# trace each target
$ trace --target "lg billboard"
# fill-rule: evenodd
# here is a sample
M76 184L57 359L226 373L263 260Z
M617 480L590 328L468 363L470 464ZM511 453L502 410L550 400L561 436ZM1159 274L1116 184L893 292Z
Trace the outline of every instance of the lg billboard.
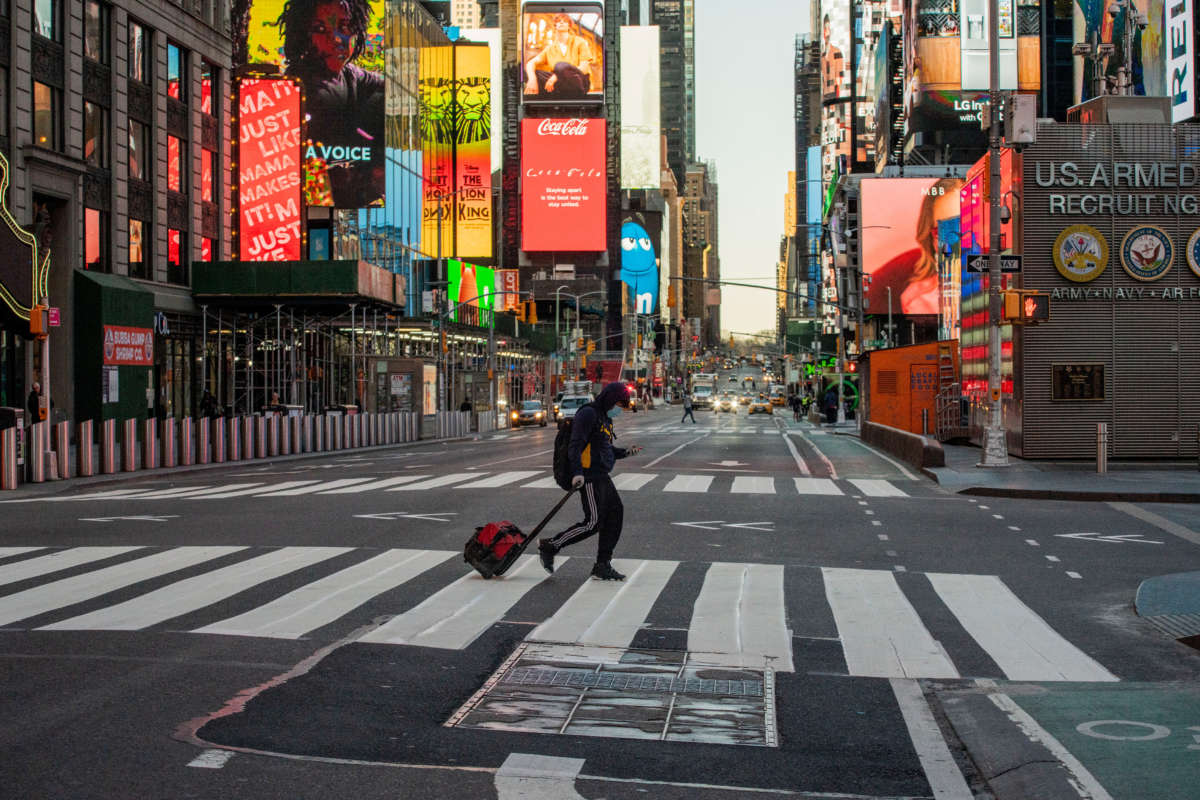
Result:
M561 119L547 118L537 119L522 119L521 138L521 211L522 249L529 251L602 251L606 249L606 124L604 119L592 118Z

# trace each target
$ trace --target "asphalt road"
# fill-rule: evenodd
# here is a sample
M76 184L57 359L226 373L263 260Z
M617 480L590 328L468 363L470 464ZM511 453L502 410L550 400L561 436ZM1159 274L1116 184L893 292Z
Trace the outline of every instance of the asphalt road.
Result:
M19 797L743 797L958 797L1005 789L1051 797L1083 772L1112 797L1169 797L1196 773L1192 734L1200 731L1199 656L1133 614L1132 595L1145 577L1199 567L1196 547L1106 504L971 499L951 494L849 436L775 416L697 412L698 424L680 425L677 406L620 417L617 443L645 447L615 470L626 511L617 565L631 577L624 585L589 581L594 539L565 550L552 577L531 561L502 579L483 582L461 561L461 546L477 524L507 518L528 531L562 494L547 484L554 428L528 428L478 440L385 449L86 486L0 507L0 669L3 675L0 781ZM519 683L512 668L527 664L568 675L696 677L700 691ZM559 530L582 516L573 499L549 527ZM1155 508L1196 529L1190 510ZM1075 756L1066 768L1050 739ZM736 695L743 678L763 694Z

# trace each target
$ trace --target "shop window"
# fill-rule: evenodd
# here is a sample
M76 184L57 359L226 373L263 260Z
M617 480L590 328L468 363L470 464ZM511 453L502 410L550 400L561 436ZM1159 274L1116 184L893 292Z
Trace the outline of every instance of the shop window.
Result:
M215 169L215 152L205 149L201 149L201 200L204 202L213 202L213 177Z
M208 115L213 116L213 102L214 84L216 73L216 68L210 62L202 60L200 72L201 82L201 112Z
M61 0L34 0L33 7L33 26L34 32L43 37L55 41L61 41Z
M150 79L150 32L146 27L134 21L130 21L129 26L128 48L129 78L149 85Z
M109 35L111 11L108 5L98 0L87 0L84 6L84 56L102 64L109 64Z
M151 180L150 165L152 161L152 152L149 127L143 123L130 119L129 124L129 149L128 158L130 178L146 181Z
M169 190L182 193L186 187L184 163L186 144L177 137L168 134L167 138L168 166L167 182Z
M187 233L174 229L168 229L168 272L167 279L169 283L184 285L188 285L187 252Z
M168 96L185 103L187 99L186 86L186 53L179 46L168 42L167 49L167 88Z
M85 100L84 105L84 156L86 161L93 166L104 168L109 167L109 152L107 140L108 121L108 109Z
M150 278L149 237L150 226L141 220L131 219L129 223L129 276L139 278Z
M84 269L91 271L110 272L109 251L109 234L110 218L107 212L89 208L85 208L85 258Z
M61 149L62 112L62 90L34 81L33 86L34 110L34 143L39 147L55 150Z
M213 262L213 239L206 237L202 237L200 241L201 242L200 251L200 260L204 262Z

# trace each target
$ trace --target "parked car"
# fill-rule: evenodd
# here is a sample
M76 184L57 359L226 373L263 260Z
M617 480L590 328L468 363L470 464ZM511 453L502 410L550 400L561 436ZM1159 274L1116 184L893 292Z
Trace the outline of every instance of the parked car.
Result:
M750 400L748 414L751 415L758 413L773 414L773 409L769 400L761 395Z
M511 417L514 426L539 425L543 427L547 426L547 417L542 402L535 400L527 400L522 402L520 408L511 412Z

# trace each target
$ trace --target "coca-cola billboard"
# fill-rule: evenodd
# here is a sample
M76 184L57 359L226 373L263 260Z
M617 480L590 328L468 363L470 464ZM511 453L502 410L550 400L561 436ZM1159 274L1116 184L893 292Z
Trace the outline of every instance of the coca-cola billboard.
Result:
M565 119L526 119L522 120L521 139L521 211L522 249L529 251L602 251L606 249L606 120L595 118Z

